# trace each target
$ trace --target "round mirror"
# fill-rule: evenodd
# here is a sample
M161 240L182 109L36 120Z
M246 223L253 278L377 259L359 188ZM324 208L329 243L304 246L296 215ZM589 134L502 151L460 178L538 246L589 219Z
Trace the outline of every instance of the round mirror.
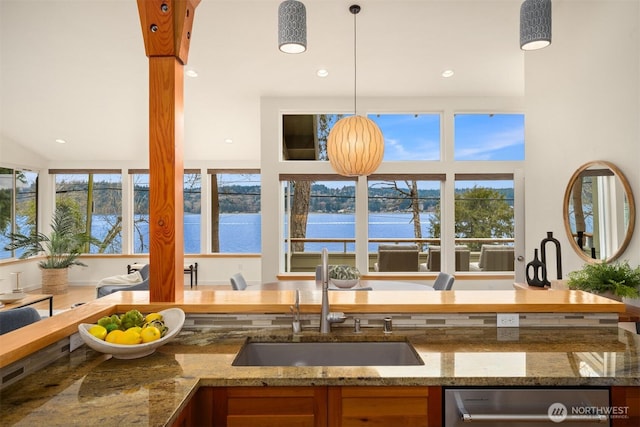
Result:
M619 169L611 163L604 161L594 161L581 166L572 176L566 189L563 204L563 216L566 233L572 246L583 259L593 262L598 261L605 261L610 262L618 258L625 250L632 236L635 223L635 207L633 195L628 181Z

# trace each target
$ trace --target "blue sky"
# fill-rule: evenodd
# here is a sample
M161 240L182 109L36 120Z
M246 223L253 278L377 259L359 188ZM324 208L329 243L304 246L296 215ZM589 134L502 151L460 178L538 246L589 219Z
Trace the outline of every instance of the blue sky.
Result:
M454 127L455 137L454 155L456 160L463 161L467 160L488 161L524 160L524 114L456 114ZM384 161L429 160L435 161L440 160L440 142L441 134L439 114L381 114L368 116L380 126L385 140L385 150Z

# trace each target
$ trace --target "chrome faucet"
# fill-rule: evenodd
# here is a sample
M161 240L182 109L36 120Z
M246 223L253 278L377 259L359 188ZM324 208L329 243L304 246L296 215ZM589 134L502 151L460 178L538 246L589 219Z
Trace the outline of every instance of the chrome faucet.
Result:
M292 325L293 333L300 333L302 330L300 320L300 296L299 289L296 289L295 298L295 305L290 307L293 317Z
M328 250L323 247L322 252L321 279L322 283L322 302L320 324L320 333L330 333L332 323L342 323L347 319L343 312L330 312L328 296L328 278L329 274L328 270Z

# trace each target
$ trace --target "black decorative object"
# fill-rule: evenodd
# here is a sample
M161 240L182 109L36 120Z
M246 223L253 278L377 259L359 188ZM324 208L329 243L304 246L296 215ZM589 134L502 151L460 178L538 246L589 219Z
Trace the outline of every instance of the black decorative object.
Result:
M538 249L534 249L534 259L526 265L526 276L528 285L540 287L544 287L551 284L547 279L546 267L544 263L539 260L538 255Z
M547 243L552 243L555 245L556 255L557 279L561 281L562 277L561 254L561 249L559 241L553 237L553 232L547 232L547 237L541 241L540 248L541 262L547 266L546 255L546 247Z
M577 231L577 244L582 251L584 244L584 231Z

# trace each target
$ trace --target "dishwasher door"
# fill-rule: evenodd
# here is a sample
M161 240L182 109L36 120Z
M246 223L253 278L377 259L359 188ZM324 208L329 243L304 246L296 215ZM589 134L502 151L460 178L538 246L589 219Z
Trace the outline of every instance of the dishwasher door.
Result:
M471 425L488 426L530 427L558 425L577 426L603 426L611 425L607 414L610 404L608 388L444 388L444 427L467 426Z

